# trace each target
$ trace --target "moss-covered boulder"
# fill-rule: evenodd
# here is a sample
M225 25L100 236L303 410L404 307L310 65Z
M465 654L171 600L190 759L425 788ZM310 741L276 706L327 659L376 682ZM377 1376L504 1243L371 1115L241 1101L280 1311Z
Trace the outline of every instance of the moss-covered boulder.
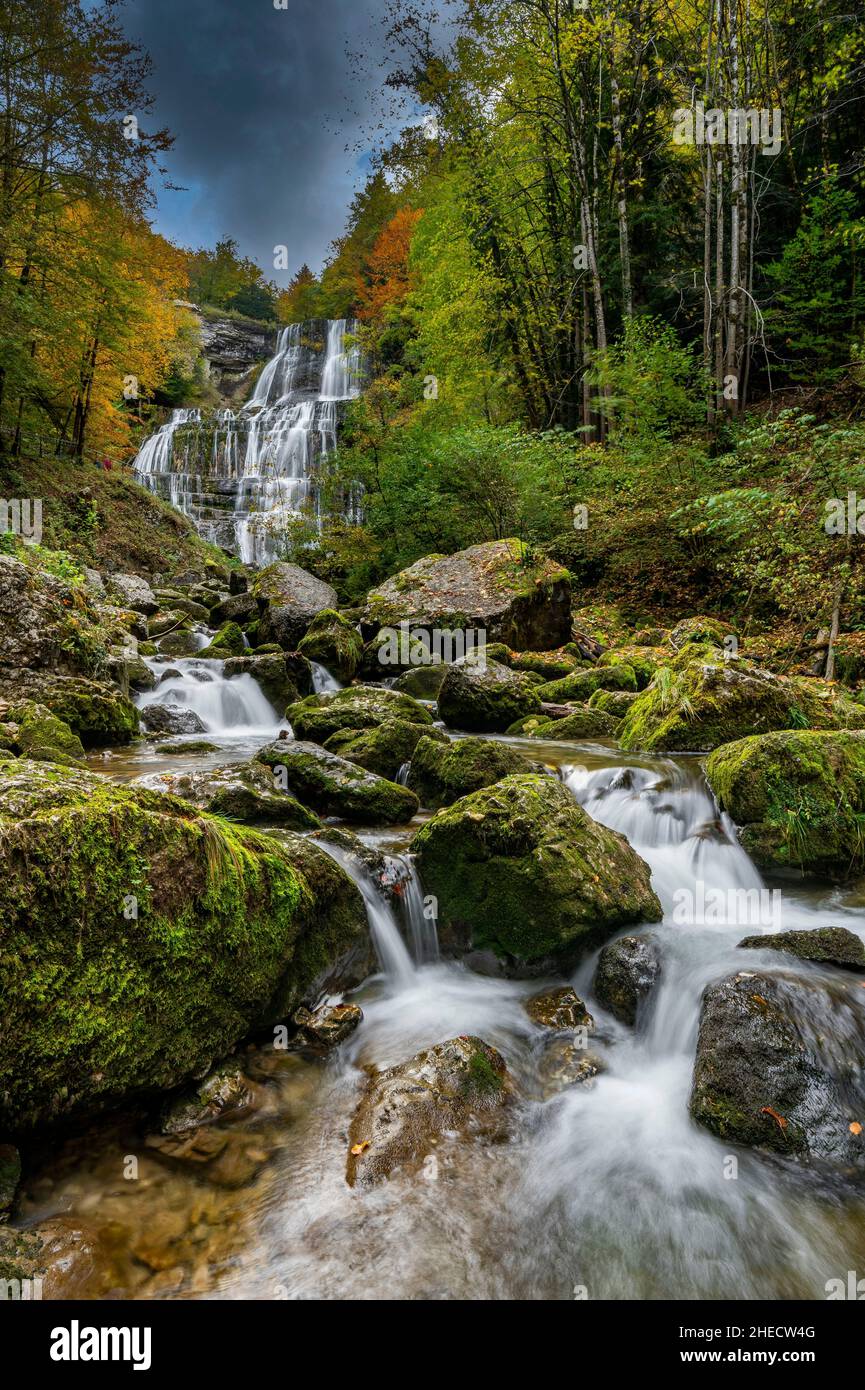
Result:
M443 663L414 667L404 672L394 683L394 689L420 700L436 701L447 668Z
M21 671L14 680L0 683L0 695L12 704L25 699L41 704L70 728L86 748L128 743L138 731L138 713L135 707L116 685L84 678L52 674L42 671Z
M730 637L735 636L735 630L732 625L723 620L703 615L683 620L672 629L669 636L669 644L677 651L689 643L710 644L722 650Z
M479 662L464 660L448 666L438 697L438 713L446 724L456 729L478 732L502 732L517 720L540 711L541 699L528 674L516 672L494 661Z
M619 720L602 710L583 705L573 707L572 712L561 718L548 717L533 715L514 724L507 731L508 735L551 740L575 740L614 737Z
M479 544L450 556L430 555L385 582L370 593L362 624L365 636L371 637L381 628L397 629L404 622L413 630L463 631L473 629L485 632L487 642L501 642L516 650L550 650L570 640L570 577L567 570L549 560L534 560L520 540L510 539Z
M259 617L259 610L258 603L254 595L246 591L241 593L231 594L216 604L210 609L209 618L211 626L218 627L227 622L232 621L243 627Z
M332 734L324 743L325 748L383 777L394 780L403 765L413 758L417 742L427 736L429 741L449 742L442 731L430 725L413 723L399 719L388 719L376 727L361 730L343 729Z
M221 626L209 644L196 653L199 658L218 659L241 656L246 650L243 631L236 622L228 621Z
M412 756L407 785L417 793L422 805L429 808L438 808L449 805L466 795L491 785L508 775L534 770L516 750L500 742L472 737L454 740L436 740L432 730L430 736L419 741Z
M588 707L593 710L601 711L609 715L618 722L626 715L637 698L639 692L631 691L610 691L598 688L590 698L588 702Z
M283 562L277 562L260 571L253 582L252 591L258 602L261 614L257 631L259 644L274 642L287 651L295 651L317 615L324 610L334 610L337 605L337 594L331 586L300 567Z
M208 770L148 774L138 780L140 785L179 797L213 814L246 824L272 824L299 831L319 829L321 823L318 816L277 784L270 768L255 761Z
M160 638L158 642L158 651L161 656L170 657L187 657L201 654L199 634L190 630L177 629ZM229 653L223 652L215 655L226 655Z
M355 731L377 727L387 720L395 719L425 726L432 726L433 720L429 711L411 697L387 688L367 686L354 686L344 690L313 695L288 707L286 713L296 737L323 743L339 730L350 729Z
M596 689L637 691L637 679L633 667L626 665L616 665L602 666L598 665L588 669L576 671L558 680L546 682L537 688L542 700L550 702L587 702Z
M618 927L637 921L660 919L661 907L650 885L650 870L620 835L594 822L556 779L532 774L512 775L437 812L415 836L412 845L425 889L437 897L439 933L445 947L489 953L510 973L534 973L567 965L612 935Z
M126 655L125 662L125 675L128 688L139 693L153 689L157 682L156 675L139 654L135 653Z
M84 581L83 571L79 571L70 557L65 557L70 577L62 579L32 563L27 563L8 555L0 555L0 678L13 678L18 669L74 675L94 675L103 669L107 657L108 635Z
M354 884L318 847L288 834L277 840L204 814L179 799L139 787L121 786L94 774L28 761L0 763L0 873L3 883L0 947L4 1024L0 1037L0 1129L13 1135L36 1124L85 1113L185 1083L230 1051L249 1030L283 1019L317 990L319 981L367 940L365 911Z
M636 689L643 690L649 685L659 667L669 663L669 652L662 648L635 644L622 646L604 651L599 657L597 663L598 668L612 667L633 669L636 679ZM632 691L635 687L627 686L628 691Z
M715 749L707 763L707 777L720 805L738 825L741 844L761 867L807 870L835 877L863 871L865 862L865 733L795 730L748 737Z
M657 944L652 934L635 936L624 936L604 947L599 956L593 987L596 997L618 1020L631 1026L635 1024L640 1008L656 984L661 972L661 959Z
M587 665L584 661L572 652L562 648L555 651L543 652L509 652L503 663L518 671L531 672L541 676L545 682L562 678ZM499 659L494 650L487 649L487 656Z
M155 702L145 706L140 712L141 728L150 733L176 736L206 732L206 724L194 710L170 702L164 703Z
M4 713L4 717L16 726L11 742L13 751L29 759L72 765L84 758L84 748L80 740L67 723L51 713L47 707L32 701L22 701L9 707Z
M338 681L349 682L354 678L362 655L363 641L355 626L334 609L325 609L316 615L298 646L298 651L310 661L322 664Z
M273 653L247 653L227 659L224 668L224 676L230 677L247 673L254 678L271 704L280 712L289 704L297 701L300 693L293 674L289 668L285 652L278 651Z
M865 1046L865 1010L861 1001L862 990L830 989L813 980L748 971L708 987L703 997L690 1109L694 1119L724 1140L813 1159L847 1170L865 1170L865 1145L862 1126L863 1093L849 1059L862 1057Z
M305 804L313 807L319 814L336 816L348 821L372 826L404 823L409 821L418 809L418 800L413 792L373 773L313 743L286 739L279 739L257 752L255 760L271 768L278 786L290 792Z
M155 641L173 631L188 631L192 629L192 623L184 611L166 611L160 610L149 619L147 626L148 636Z
M512 1090L504 1060L496 1050L478 1038L465 1035L426 1049L408 1061L373 1076L351 1122L346 1176L349 1185L369 1185L390 1177L396 1170L415 1173L445 1135L470 1130L476 1141L479 1136L500 1137L504 1134L504 1118Z
M777 676L745 661L725 661L719 654L718 658L659 668L652 682L626 714L617 734L623 749L678 751L709 751L750 734L797 728L861 727L863 709L821 682Z
M828 927L761 934L745 938L737 944L742 948L777 951L794 956L799 959L824 964L828 964L860 973L865 972L865 945L860 938L851 931L840 927Z

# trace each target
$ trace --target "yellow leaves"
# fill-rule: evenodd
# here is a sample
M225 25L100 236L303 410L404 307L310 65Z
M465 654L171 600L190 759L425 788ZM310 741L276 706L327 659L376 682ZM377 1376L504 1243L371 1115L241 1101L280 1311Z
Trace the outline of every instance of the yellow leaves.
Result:
M351 1145L350 1153L354 1156L361 1156L370 1146L370 1141L367 1140Z
M782 1131L786 1129L788 1125L788 1121L770 1106L765 1106L761 1108L760 1114L765 1114L771 1117Z

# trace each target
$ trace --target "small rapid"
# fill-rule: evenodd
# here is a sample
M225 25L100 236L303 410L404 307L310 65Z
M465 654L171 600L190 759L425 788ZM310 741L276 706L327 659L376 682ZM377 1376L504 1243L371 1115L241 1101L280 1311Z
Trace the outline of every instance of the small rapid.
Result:
M223 660L191 657L174 659L147 658L147 664L157 678L156 687L139 695L137 699L138 708L143 711L155 705L167 706L171 710L194 713L204 726L203 732L223 738L239 739L259 737L263 740L274 735L280 726L278 713L264 695L258 683L250 674L242 673L225 676Z

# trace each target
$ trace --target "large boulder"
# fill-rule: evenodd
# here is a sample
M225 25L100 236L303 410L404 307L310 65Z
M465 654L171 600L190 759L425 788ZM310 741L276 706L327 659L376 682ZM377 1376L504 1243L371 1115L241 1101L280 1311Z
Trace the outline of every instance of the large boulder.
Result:
M594 822L556 778L516 773L437 812L415 836L412 845L425 889L437 897L439 934L446 949L479 951L509 973L536 973L570 964L628 923L660 920L661 907L650 885L650 870L621 835Z
M313 695L288 707L286 715L297 737L323 743L337 732L346 729L354 731L378 728L384 721L396 719L423 726L432 726L433 720L429 711L411 697L390 689L379 687L354 686L344 690Z
M785 729L865 727L865 710L821 682L780 677L744 661L725 661L722 656L683 661L682 652L673 664L658 669L652 683L628 709L617 734L623 749L706 752L747 735Z
M159 734L182 735L206 732L206 726L200 716L194 711L177 704L156 702L148 705L140 711L141 726L149 732Z
M416 746L420 740L448 743L447 737L441 730L429 725L413 723L400 719L388 719L376 727L358 730L342 729L331 735L323 744L326 749L385 778L395 779L401 768L413 758Z
M805 870L835 877L863 871L865 867L865 840L862 829L865 812L865 733L802 731L798 730L751 736L716 749L707 761L706 774L719 803L738 826L741 844L761 867Z
M430 736L419 740L412 755L407 784L418 796L423 806L436 809L449 805L463 797L516 773L539 770L528 763L515 749L496 741L472 737L443 742L433 737L437 730L429 730Z
M832 990L816 981L789 976L744 972L710 987L704 992L690 1108L694 1118L724 1140L821 1160L848 1170L865 1168L862 1116L865 1112L865 1096L861 1076L861 1058L865 1052L865 1009L861 990L841 986Z
M257 752L255 760L271 768L278 786L288 791L323 815L333 815L352 822L370 825L402 824L409 821L418 809L418 800L414 793L353 763L313 743L286 739L279 739Z
M334 609L323 609L313 620L298 647L299 652L309 660L321 664L338 680L344 682L351 681L357 671L363 649L363 641L355 626Z
M548 560L533 561L520 541L511 539L480 544L450 556L433 555L420 560L371 592L361 627L369 637L382 628L396 628L406 622L410 629L453 631L477 630L485 632L487 642L502 642L514 649L549 650L569 641L571 633L570 598L570 577L566 569Z
M126 695L114 684L80 677L25 670L7 674L0 673L0 696L12 702L27 698L42 704L56 717L68 725L86 748L129 743L138 731L138 711Z
M506 1066L500 1054L479 1038L465 1035L428 1048L406 1062L390 1068L372 1078L351 1123L346 1177L349 1184L367 1186L390 1177L398 1169L412 1174L421 1168L444 1135L471 1129L473 1135L503 1136L507 1104L512 1094Z
M654 936L650 935L625 936L605 946L599 956L593 986L596 997L619 1021L633 1026L637 1019L639 1009L656 984L661 971L661 958Z
M532 715L510 726L507 731L508 735L548 740L577 740L601 738L612 738L615 734L619 721L602 710L583 705L571 706L571 712L560 718Z
M65 674L92 675L103 668L107 655L107 635L86 586L62 579L7 555L0 555L0 678L13 677L22 668Z
M121 786L97 775L42 763L10 761L0 765L0 874L4 885L0 937L4 1022L0 1038L0 1129L13 1135L39 1123L90 1112L185 1083L230 1051L248 1031L283 1019L316 992L341 962L367 949L368 935L362 900L348 876L316 846L285 831L280 840L208 816L176 798L139 787Z
M6 741L11 750L30 759L71 765L84 759L84 749L80 740L65 722L54 715L44 706L36 702L26 700L2 709L3 719L15 727Z
M139 779L141 785L179 797L213 814L248 824L267 823L300 831L320 828L319 817L278 786L270 769L255 761L247 763L207 770L149 774Z
M337 600L336 591L329 585L297 566L283 562L277 562L260 571L253 584L253 593L258 601L261 614L258 631L260 643L276 642L287 651L295 651L317 615L324 609L335 609Z
M438 696L438 713L448 725L458 729L480 732L503 732L517 720L540 711L541 699L529 674L516 672L494 661L460 660L448 666Z
M137 575L115 574L110 577L109 588L111 596L122 606L148 616L156 613L159 607L159 602L147 580Z
M546 682L538 687L538 692L542 700L553 702L587 702L597 689L637 691L637 678L632 665L618 665L598 666L585 670L578 670L558 680Z
M232 621L226 621L220 627L208 645L200 649L196 654L199 658L212 659L226 659L243 655L246 650L244 635L239 625Z

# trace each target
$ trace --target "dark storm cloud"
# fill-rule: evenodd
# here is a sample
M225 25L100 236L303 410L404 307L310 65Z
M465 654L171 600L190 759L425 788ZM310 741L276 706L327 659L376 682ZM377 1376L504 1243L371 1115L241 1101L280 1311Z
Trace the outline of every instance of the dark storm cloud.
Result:
M177 136L174 149L166 159L170 180L187 191L158 190L157 229L177 243L190 246L210 244L227 233L274 278L285 283L288 275L273 271L273 246L285 243L292 271L305 261L317 270L332 239L342 231L349 200L368 167L368 133L380 104L376 91L382 77L377 65L383 46L380 18L386 0L288 0L286 9L276 9L272 0L132 0L122 10L125 32L151 54L155 69L151 87L158 101L151 119ZM359 65L346 51L364 49L373 61Z

